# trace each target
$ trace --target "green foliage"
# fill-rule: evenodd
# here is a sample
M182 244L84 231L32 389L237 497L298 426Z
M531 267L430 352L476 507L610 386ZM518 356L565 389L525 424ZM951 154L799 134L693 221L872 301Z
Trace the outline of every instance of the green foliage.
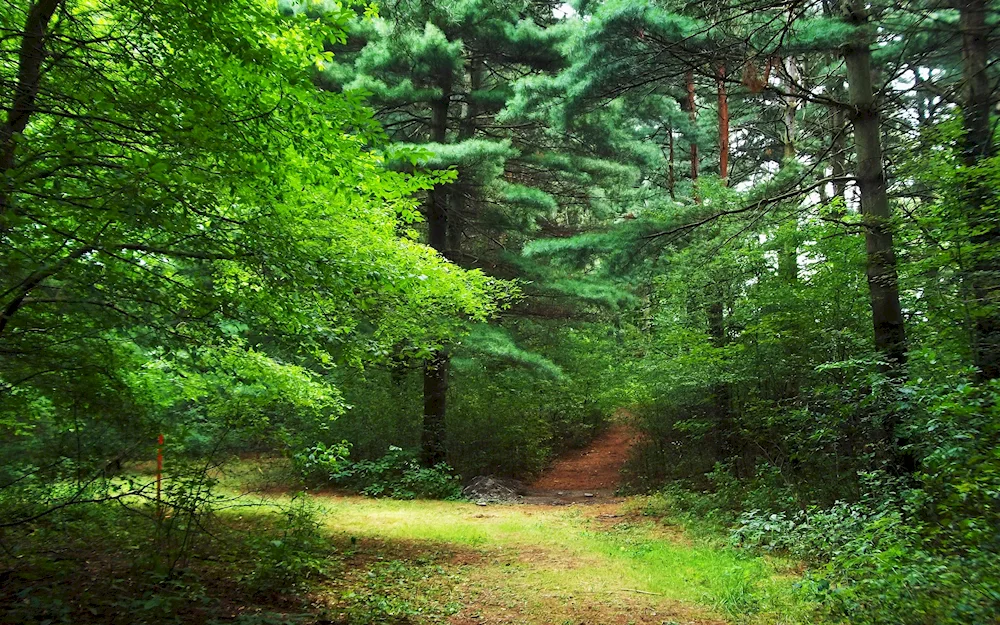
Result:
M473 327L470 332L460 343L463 354L475 354L481 358L521 365L530 370L557 380L563 378L563 373L559 366L535 352L527 351L518 347L510 335L497 327L482 324ZM454 360L455 366L462 367L464 363L459 359ZM471 362L466 366L472 366Z
M452 347L453 360L446 439L449 463L463 476L492 475L523 478L539 473L556 453L584 445L597 434L617 407L634 401L634 388L619 383L629 372L621 366L620 335L594 323L560 332L552 331L552 323L510 319L501 327L476 325ZM324 429L304 430L296 440L301 450L319 441L332 446L343 440L350 441L352 460L376 460L385 453L386 443L412 451L420 447L421 382L417 363L398 362L389 371L374 369L346 376L338 382L351 409Z
M878 3L844 14L816 4L798 12L767 4L577 1L578 16L557 17L551 2L466 0L373 4L316 0L185 2L21 1L0 8L0 110L0 525L39 525L37 540L47 541L46 518L92 537L103 513L62 513L84 502L116 503L155 518L159 553L143 561L163 587L131 594L122 606L142 619L202 598L206 588L183 579L194 539L226 503L216 492L214 466L232 452L283 451L307 480L395 498L458 496L450 466L420 467L414 457L421 435L421 367L431 353L450 359L446 443L448 460L463 475L533 476L558 452L587 442L622 406L632 406L645 435L626 471L630 489L662 492L645 502L651 513L686 508L710 524L733 523L735 545L796 554L814 566L808 586L834 617L861 623L958 623L996 620L1000 482L1000 388L996 379L1000 163L996 148L994 50L968 31L974 7ZM322 566L315 518L296 506L276 536L249 539L256 564L240 578L256 594L313 578ZM761 570L733 566L711 583L711 603L733 618L768 611ZM887 183L892 219L875 218L870 185L846 175L866 138L880 143L875 174ZM130 471L154 458L161 433L170 468L161 512L151 510L150 480ZM907 362L886 359L883 306L905 313ZM877 109L857 118L859 86L854 56L861 55L881 80ZM72 620L74 607L23 584L19 601L45 618ZM407 619L418 611L382 598L358 600L380 619ZM656 549L628 543L637 560ZM421 243L424 214L434 250Z
M212 513L200 515L193 527L173 532L166 526L185 514L182 508L173 505L170 517L161 521L134 497L113 504L83 503L50 513L41 524L5 528L4 584L0 589L4 620L21 623L110 623L114 625L194 622L299 623L303 619L289 615L289 607L306 604L296 593L327 575L331 568L329 537L320 535L315 509L298 499L274 512L240 505L238 515L214 505Z
M252 593L271 593L278 589L296 590L300 588L307 582L322 577L329 564L325 547L328 540L320 531L321 526L316 505L303 497L292 499L290 504L280 512L282 518L273 531L262 535L251 535L246 542L246 548L250 551L252 568L239 579Z
M387 497L397 499L456 499L461 497L461 479L452 473L451 467L443 463L430 467L421 466L415 453L406 451L398 447L390 446L387 454L375 460L363 460L351 462L342 462L332 470L328 478L331 483L374 497Z
M292 458L293 465L300 473L307 482L320 483L329 479L329 476L338 471L347 460L350 454L351 444L345 440L338 443L329 445L319 442L307 449L294 454Z
M313 81L316 66L332 62L327 45L343 41L354 9L329 3L300 3L281 16L266 2L231 0L193 10L186 3L66 2L44 27L46 64L24 130L1 138L4 161L0 191L0 309L0 426L5 436L0 451L5 477L102 482L129 461L151 459L157 434L166 434L168 455L208 456L221 452L304 447L348 408L331 372L385 360L403 340L414 354L426 354L471 320L486 321L517 288L445 261L408 231L418 219L419 194L454 177L446 172L399 173L385 167L385 135L357 93L319 93ZM31 74L18 74L21 31L31 3L21 2L1 10L11 36L3 39L2 83L13 85Z
M428 579L443 578L446 574L441 566L436 566L422 557L414 561L391 560L376 563L367 572L364 587L346 592L342 599L347 605L346 611L347 621L350 625L371 625L387 623L407 623L423 617L437 623L460 611L461 605L438 596L433 592L413 592L413 588Z

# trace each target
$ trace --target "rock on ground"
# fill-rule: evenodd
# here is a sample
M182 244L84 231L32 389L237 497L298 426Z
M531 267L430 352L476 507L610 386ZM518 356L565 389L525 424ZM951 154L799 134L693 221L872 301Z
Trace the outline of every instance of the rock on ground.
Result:
M489 476L476 476L463 489L463 495L471 500L481 504L494 503L519 503L521 499L520 491L522 486L514 480L506 480Z

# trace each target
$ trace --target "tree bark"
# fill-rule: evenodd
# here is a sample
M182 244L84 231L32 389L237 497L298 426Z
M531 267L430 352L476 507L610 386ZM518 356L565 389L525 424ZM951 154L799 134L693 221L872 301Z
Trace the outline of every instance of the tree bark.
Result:
M675 172L674 135L672 126L668 128L668 166L667 185L669 194L671 199L676 199L675 190L676 183L675 180Z
M835 106L831 112L831 152L830 157L832 174L835 179L833 183L834 196L839 198L846 203L846 190L847 184L845 180L847 169L845 161L846 141L846 122L844 110Z
M686 76L687 92L687 107L692 126L692 132L696 132L697 114L696 109L695 90L694 75L693 71L689 71ZM690 138L690 176L693 183L697 181L698 175L698 148L695 136Z
M856 164L856 182L860 192L862 220L865 230L867 275L872 316L875 348L882 360L881 369L886 376L897 381L904 377L907 352L906 332L900 303L886 174L883 162L880 129L880 115L872 78L870 36L861 36L844 47L843 53L847 70L848 91L855 142ZM899 412L890 408L884 417L881 432L891 462L903 473L911 473L916 470L916 461L912 453L904 450L908 442L898 433ZM844 5L847 21L863 30L870 28L864 0L846 0Z
M721 379L712 385L710 392L713 412L716 422L714 430L714 442L716 457L720 459L732 458L738 446L738 433L733 419L734 415L731 409L731 390L729 384ZM713 347L721 349L728 344L724 313L725 309L725 290L722 284L716 283L709 286L707 293L709 299L706 309L709 338Z
M785 73L790 79L792 83L787 91L790 93L782 98L784 105L782 119L782 126L783 154L782 167L786 166L796 158L796 114L801 102L799 98L792 94L796 88L794 83L798 83L801 76L797 65L793 57L786 57L783 62ZM797 215L793 215L782 227L783 240L778 259L779 276L788 283L795 283L798 278L798 230Z
M718 99L719 133L720 159L720 176L723 180L723 184L728 184L729 143L729 128L730 118L728 106L728 100L725 82L726 70L724 65L720 65L717 75Z
M423 373L423 422L421 442L421 458L428 467L445 460L445 447L444 443L448 380L449 356L446 349L440 348L425 361ZM448 251L448 193L444 188L438 187L428 192L427 207L428 237L429 245L445 256ZM442 144L447 140L448 117L452 85L450 69L442 77L440 84L442 96L431 104L431 141Z
M448 192L442 187L437 187L428 192L427 214L428 228L428 241L429 245L443 254L447 251L447 224L448 220L447 199ZM431 141L442 144L446 142L451 81L447 80L442 98L432 103Z
M847 174L846 153L847 120L843 106L830 106L830 133L831 141L829 158L831 163L832 174L835 179L833 183L833 194L846 204L846 192L847 184L845 180ZM838 73L834 72L830 76L825 85L829 97L839 103L845 101L844 86L844 80ZM823 15L832 18L836 16L837 12L836 0L823 0ZM837 59L831 54L827 59L831 63ZM844 215L839 212L834 216L840 219Z
M793 84L789 85L788 94L783 97L784 106L782 119L783 123L783 159L794 159L796 155L796 115L801 99L792 94L796 88L794 84L800 82L801 76L797 63L793 57L787 57L782 61L785 73Z
M875 347L886 363L885 372L893 377L900 378L906 361L906 334L899 298L898 281L885 169L883 163L880 129L880 117L872 79L870 42L866 38L862 41L845 46L843 53L846 64L855 141L856 161L856 178L861 198L861 209L865 230L867 261L867 276L872 314ZM848 22L862 27L869 24L863 1L853 0L845 5Z
M473 57L469 62L467 99L464 108L464 113L459 124L457 140L459 142L474 138L478 129L477 122L480 110L479 104L476 99L476 92L482 89L485 68L481 59ZM456 263L460 263L462 257L461 246L464 233L463 226L469 212L468 197L457 190L451 194L451 211L448 218L447 250L444 255Z
M424 410L421 443L421 459L426 466L433 466L446 460L445 435L445 420L447 403L449 356L442 348L424 363L423 389L424 399Z
M1000 378L1000 287L1000 271L997 267L996 247L1000 242L1000 223L990 207L994 204L995 190L974 177L962 192L970 227L974 233L972 240L977 249L971 278L972 290L976 303L973 350L975 363L982 381ZM992 91L988 75L990 28L987 21L987 0L956 0L955 5L959 12L959 23L962 37L963 77L965 87L962 106L964 131L963 160L966 167L975 168L982 160L992 157L995 153L990 114L992 102Z

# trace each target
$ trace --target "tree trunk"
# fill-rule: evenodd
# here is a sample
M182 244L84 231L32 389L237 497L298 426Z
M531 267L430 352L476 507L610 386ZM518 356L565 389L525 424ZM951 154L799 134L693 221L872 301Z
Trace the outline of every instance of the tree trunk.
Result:
M845 161L846 141L846 122L844 110L835 106L831 113L831 152L830 157L832 174L836 180L833 183L834 196L840 198L842 202L846 202L846 184L847 169Z
M794 57L786 57L783 61L784 70L790 81L788 92L783 98L784 107L782 116L783 126L782 138L783 142L783 159L794 159L796 155L796 115L801 99L792 94L796 88L795 84L800 81L801 75Z
M1000 225L990 208L994 203L995 190L974 177L962 192L971 229L976 233L971 240L977 249L971 279L976 304L973 352L980 379L985 380L1000 378L1000 276L996 252L1000 239ZM955 6L959 11L959 22L962 38L963 74L965 89L962 106L964 131L963 160L966 167L975 168L981 161L994 155L993 129L990 123L991 95L992 91L988 75L990 28L987 22L987 0L956 0Z
M49 24L55 12L62 3L62 0L38 0L29 10L25 23L17 59L18 65L17 81L13 91L13 97L6 112L6 118L0 128L0 181L14 167L17 143L16 136L24 131L34 111L35 102L40 86L41 68L46 55L45 45ZM4 218L11 206L11 189L7 188L7 183L3 182L0 188L0 232L5 231Z
M731 408L731 389L727 382L719 380L712 386L710 391L713 411L716 423L714 430L714 443L716 458L720 460L732 459L736 453L738 445L738 432L733 418L734 414ZM713 347L721 349L728 344L724 315L725 307L725 291L722 284L717 283L709 286L707 293L710 299L706 308L709 337Z
M423 463L428 467L446 461L445 436L445 420L447 401L449 357L444 349L437 351L432 358L425 361L423 381L424 409L421 445L421 455Z
M831 142L829 158L831 164L832 174L835 179L833 186L834 198L838 197L846 204L847 172L846 153L847 120L843 106L830 106ZM845 101L844 84L844 79L838 74L834 72L830 76L825 85L829 97L839 103ZM832 19L837 13L837 5L835 0L823 0L823 15ZM825 58L830 63L836 62L836 57L832 55ZM834 216L841 219L844 214L838 213Z
M447 251L448 193L446 189L439 186L429 191L427 201L428 241L429 245L443 254ZM443 95L440 99L432 103L431 136L431 141L442 144L446 142L451 83L450 78L442 82Z
M729 125L730 119L727 94L725 82L726 72L724 64L719 66L717 77L719 132L720 160L720 176L723 180L723 184L728 184L729 142Z
M798 230L797 215L793 215L782 227L782 238L778 261L779 275L785 282L794 283L798 280ZM790 84L788 90L789 94L783 97L784 108L782 118L782 126L783 153L782 168L796 159L796 115L801 100L792 94L796 88L795 84ZM800 73L794 57L786 57L783 62L786 75L795 83L799 83Z
M672 126L668 128L668 172L667 181L668 191L671 199L676 199L675 192L675 170L674 165L675 161L674 146L674 135Z
M862 220L865 227L867 277L872 314L875 347L883 362L882 370L890 379L901 380L904 375L907 345L904 321L900 304L886 175L883 162L880 129L880 116L873 86L869 37L861 37L859 41L845 46L843 52L847 70L848 93L852 110L851 121L854 129L856 160L856 181L860 192ZM912 473L916 468L916 461L911 453L903 450L908 442L898 434L899 412L890 409L883 420L881 433L890 459L901 472ZM863 0L849 0L845 5L846 19L854 25L864 28L869 24Z
M444 436L448 381L449 357L446 348L438 349L424 364L423 381L423 425L421 443L422 460L428 467L445 460ZM448 252L448 193L444 188L438 187L428 192L427 207L428 237L429 245L444 255ZM431 140L437 143L445 143L447 136L448 116L452 87L450 71L441 80L442 95L440 99L432 103Z
M873 88L870 43L866 40L845 46L844 53L848 77L850 102L853 109L852 122L854 129L856 157L856 178L861 198L861 211L866 231L867 273L872 314L875 347L887 364L886 372L894 377L901 377L906 360L906 335L899 297L898 280L890 219L890 207L886 185L886 175L883 163L880 130L880 116ZM862 1L856 0L846 5L848 21L857 26L864 26L869 22Z
M469 59L468 83L468 93L462 118L459 124L457 140L459 142L474 138L477 132L477 121L479 114L479 104L476 99L476 92L482 89L485 70L482 60L478 58ZM457 190L451 194L450 212L448 220L447 250L445 254L452 262L460 263L462 258L461 245L464 234L464 222L468 217L469 210L468 197Z
M693 71L689 71L686 76L687 86L687 107L692 126L692 132L696 134L697 114L696 109L695 92L694 75ZM698 149L696 137L692 136L690 139L690 175L693 183L697 181L698 175Z

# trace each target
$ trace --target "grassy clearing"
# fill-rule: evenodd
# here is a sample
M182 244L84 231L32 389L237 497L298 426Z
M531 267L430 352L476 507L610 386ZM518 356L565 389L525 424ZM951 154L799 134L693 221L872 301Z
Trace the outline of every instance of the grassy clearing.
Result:
M467 596L462 614L504 622L549 623L557 615L569 622L584 612L596 610L611 622L666 622L717 621L791 623L804 620L808 609L794 594L790 562L752 556L682 535L640 517L620 515L620 505L558 507L542 506L481 506L452 502L376 500L353 497L317 497L324 527L336 535L360 541L377 540L400 544L419 543L429 548L464 549L484 556L474 571L460 574Z
M809 607L795 596L793 562L747 555L642 515L644 504L638 499L612 504L564 506L515 505L483 507L460 502L379 500L318 494L292 497L276 490L266 463L245 462L220 477L225 496L197 526L207 533L188 543L183 516L170 516L173 533L164 534L153 522L151 503L136 501L122 508L86 506L53 516L33 531L44 534L41 551L17 551L31 536L4 536L16 558L6 564L9 579L0 589L1 624L54 623L287 623L292 625L471 624L682 624L765 623L772 625L810 622Z

